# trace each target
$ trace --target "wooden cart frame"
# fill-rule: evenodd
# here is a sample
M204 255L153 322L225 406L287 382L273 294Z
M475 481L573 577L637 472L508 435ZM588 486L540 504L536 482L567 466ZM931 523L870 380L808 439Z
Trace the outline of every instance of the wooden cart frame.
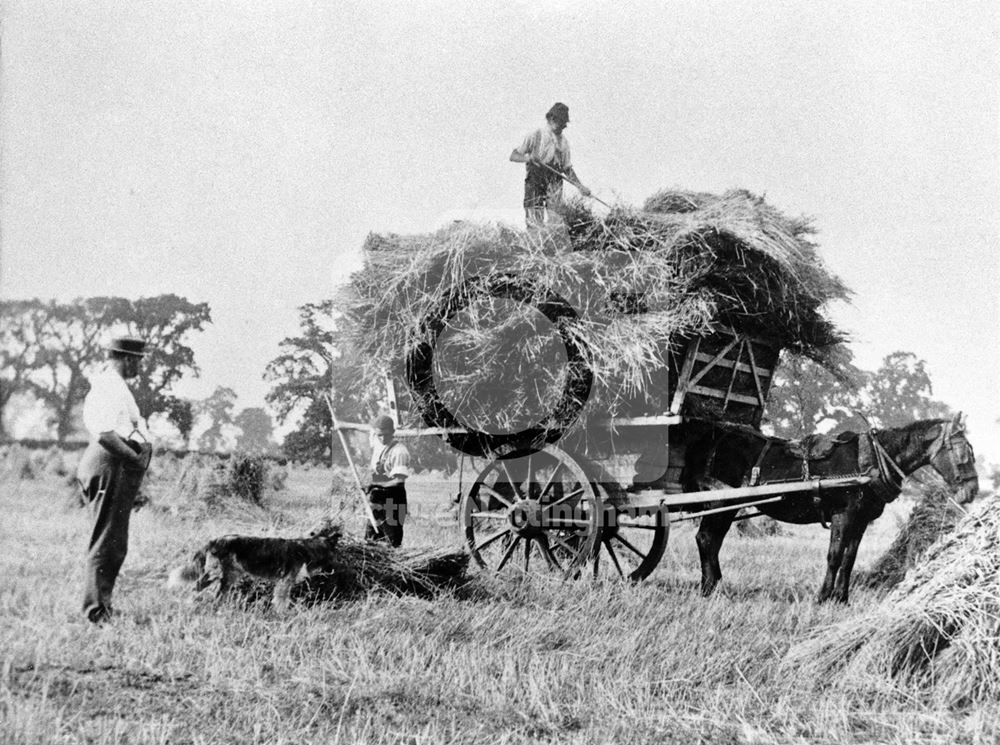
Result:
M638 580L648 576L658 564L667 545L671 523L738 508L753 508L787 499L806 498L821 491L854 488L871 480L864 476L766 484L733 488L720 484L686 493L682 481L687 446L683 424L694 419L708 419L759 428L780 350L771 343L730 330L687 340L670 358L661 399L667 406L665 411L638 412L601 421L596 429L601 436L585 438L569 436L557 443L489 455L468 488L459 480L459 514L463 539L477 565L492 571L549 571L572 577L588 574ZM465 435L466 430L429 427L397 430L398 437ZM391 416L399 423L394 382L386 378ZM365 425L334 420L335 430L369 430Z

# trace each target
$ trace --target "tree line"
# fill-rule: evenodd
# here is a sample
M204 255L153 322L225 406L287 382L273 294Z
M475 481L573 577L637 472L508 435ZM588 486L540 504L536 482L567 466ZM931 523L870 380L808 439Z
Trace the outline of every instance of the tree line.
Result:
M89 389L87 374L106 357L105 346L112 334L128 334L146 339L148 351L138 379L131 384L142 417L162 411L184 436L190 433L193 422L192 403L173 394L172 388L184 375L198 373L193 351L188 344L190 335L200 331L212 321L208 303L194 303L171 293L153 297L133 300L119 297L81 298L68 302L35 300L0 300L0 435L4 436L2 415L16 394L31 394L44 403L54 425L57 440L62 443L74 432L76 411Z
M848 366L846 375L836 376L816 363L804 358L784 355L775 373L765 412L765 420L775 435L789 439L798 439L820 430L842 431L847 430L860 431L868 428L865 418L878 427L902 426L915 420L946 417L952 414L947 405L933 398L933 385L925 362L911 352L897 351L884 357L878 369L870 371Z
M270 447L271 419L262 408L246 409L234 416L236 392L221 385L202 402L177 397L171 389L184 376L199 373L189 339L212 322L209 303L195 303L174 294L146 298L94 297L67 302L32 300L0 300L0 437L4 437L3 414L14 395L31 394L45 405L60 443L74 433L78 409L88 390L87 375L105 356L104 345L112 334L127 333L147 339L149 353L133 388L142 416L163 412L187 444L198 416L209 423L196 445L212 451L225 445L228 425L240 430L237 447L259 449ZM333 299L299 307L299 333L281 341L277 356L267 364L263 377L272 385L266 397L279 422L296 424L281 447L289 458L322 462L343 458L338 448L331 448L333 432L328 397L341 419L366 422L383 404L384 391L363 385L365 365L376 362L362 359L354 347L350 322ZM853 368L853 380L836 377L809 360L785 355L774 376L764 422L777 435L793 439L824 429L863 429L866 425L854 412L862 409L880 426L893 426L917 419L948 415L948 407L935 399L926 363L911 353L902 351L889 354L875 372ZM452 454L437 438L423 438L413 446L428 461L445 467Z

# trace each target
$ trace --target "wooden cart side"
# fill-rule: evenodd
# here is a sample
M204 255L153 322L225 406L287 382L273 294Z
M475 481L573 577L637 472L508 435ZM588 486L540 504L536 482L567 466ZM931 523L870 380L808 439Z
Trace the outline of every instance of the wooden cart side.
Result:
M708 336L691 339L681 353L671 400L671 414L702 416L741 423L756 427L760 424L780 350L770 342L733 331L722 331Z

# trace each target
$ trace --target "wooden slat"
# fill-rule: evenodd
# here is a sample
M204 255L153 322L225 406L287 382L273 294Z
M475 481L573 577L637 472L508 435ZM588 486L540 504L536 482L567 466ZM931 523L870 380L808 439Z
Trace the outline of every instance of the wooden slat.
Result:
M726 398L726 393L717 389L710 388L703 386L691 386L687 392L708 396L725 400ZM754 406L761 406L759 401L756 397L751 397L736 393L733 393L729 396L729 400Z
M690 378L701 341L701 337L697 337L689 343L694 346L688 348L678 379L676 389L671 404L671 411L680 412L681 408Z
M682 423L684 419L682 416L674 414L668 414L664 415L656 415L633 417L615 417L608 420L608 424L612 426L640 426L663 425L674 425Z
M398 437L415 437L425 435L458 434L464 434L469 431L464 428L454 428L429 427L425 428L405 428L396 430L394 434ZM338 421L336 427L339 430L348 430L370 432L371 426L366 424Z
M773 373L766 368L761 367L751 366L741 362L736 365L736 369L740 372L750 374L755 373L761 377L769 378ZM717 362L715 366L730 368L735 364L730 360L724 359ZM702 353L696 355L697 361L706 362L711 360L712 356Z
M753 353L752 344L748 345L748 349L751 367L754 371L752 375L757 392L761 408L765 407L765 398L759 378L757 374L757 369L755 359Z
M738 364L743 352L744 347L748 345L744 340L740 339L736 354L734 358L734 364L727 389L725 397L723 401L723 412L724 412L730 400L733 386L734 386L738 372L735 364Z
M697 383L717 362L725 357L725 356L741 339L735 338L732 342L728 343L723 349L704 366L700 372L691 379L687 387L690 391L693 385Z

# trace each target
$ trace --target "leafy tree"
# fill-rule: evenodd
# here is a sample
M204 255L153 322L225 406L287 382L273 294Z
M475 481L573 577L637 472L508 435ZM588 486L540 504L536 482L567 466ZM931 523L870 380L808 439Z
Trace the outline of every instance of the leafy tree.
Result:
M331 395L338 415L346 420L367 420L373 412L373 392L362 387L362 364L351 342L348 318L340 312L332 299L317 304L311 303L299 307L300 335L283 339L280 344L281 354L268 364L264 378L273 384L265 400L276 409L278 422L284 422L296 416L300 416L298 428L286 436L283 449L290 458L328 462L332 453L337 462L347 462L339 448L331 449L332 421L325 397Z
M815 362L801 356L783 355L770 389L766 410L766 419L777 436L789 439L799 439L831 425L836 429L844 428L855 420L851 410L857 403L857 387L849 378L860 379L864 376L854 368L848 367L848 376L837 377Z
M931 380L926 368L926 362L910 352L897 351L885 357L879 369L868 377L864 392L868 410L883 427L900 426L918 419L945 417L950 415L949 406L932 398L933 392Z
M194 304L173 294L133 300L117 297L82 298L69 303L38 303L36 313L43 318L35 337L35 356L33 368L27 378L26 386L52 410L58 439L63 442L73 430L74 415L89 389L88 374L106 358L105 345L114 334L131 333L145 339L149 346L149 353L140 369L140 376L132 385L142 416L147 417L155 411L165 411L183 434L190 431L190 406L170 395L170 387L186 373L198 374L192 350L185 343L188 333L202 329L210 320L208 304Z
M40 365L40 342L47 314L46 307L40 300L22 300L0 301L0 438L6 435L3 415L12 396L30 390L29 376Z
M210 396L197 403L195 407L197 415L209 419L209 428L199 436L198 444L199 450L214 451L225 448L226 438L222 428L234 424L233 411L237 395L233 390L227 387L219 386Z
M165 396L163 410L169 419L177 428L185 447L189 441L195 418L194 404L189 400L173 396Z
M187 374L197 375L199 371L194 358L194 352L186 343L190 334L204 330L205 325L212 322L208 303L193 303L182 297L170 293L154 297L133 300L126 320L128 332L147 341L147 353L138 377L131 385L141 414L145 417L156 411L164 411L187 440L193 421L191 404L177 398L170 393L171 386Z
M247 452L264 452L272 449L274 443L271 438L273 427L272 419L261 407L245 408L235 417L234 424L242 430L236 441L236 449Z
M36 369L29 378L32 392L49 406L53 413L57 439L62 442L73 432L75 411L89 390L88 371L105 358L104 346L111 330L122 323L129 313L129 301L123 298L95 297L64 304L51 301L45 305L45 319L41 332Z
M853 412L863 411L875 425L886 427L900 426L916 420L951 416L947 405L932 398L932 384L924 362L911 353L899 351L886 356L877 371L870 372L853 369L848 374L860 383L855 385L835 377L814 362L798 357L783 357L775 374L766 411L768 420L777 436L796 439L828 427L835 431L847 429L862 430L868 425Z

